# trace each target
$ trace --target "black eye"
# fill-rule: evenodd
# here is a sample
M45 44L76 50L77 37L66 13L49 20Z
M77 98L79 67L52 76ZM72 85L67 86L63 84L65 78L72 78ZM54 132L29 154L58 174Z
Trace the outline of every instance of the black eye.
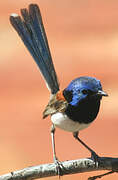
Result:
M88 94L88 90L84 90L86 89L82 90L83 95L84 94Z

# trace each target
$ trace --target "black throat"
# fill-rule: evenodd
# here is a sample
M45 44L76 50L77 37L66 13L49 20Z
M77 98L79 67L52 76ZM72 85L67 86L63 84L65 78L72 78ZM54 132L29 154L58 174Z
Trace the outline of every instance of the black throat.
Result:
M102 98L88 98L84 100L80 102L79 102L77 106L72 106L74 105L68 104L68 105L65 112L69 118L80 123L84 123L87 124L92 122L96 117L99 111L100 105L100 99ZM65 97L69 103L68 99L69 100L71 101L72 97L71 92L68 97L67 99L67 96Z

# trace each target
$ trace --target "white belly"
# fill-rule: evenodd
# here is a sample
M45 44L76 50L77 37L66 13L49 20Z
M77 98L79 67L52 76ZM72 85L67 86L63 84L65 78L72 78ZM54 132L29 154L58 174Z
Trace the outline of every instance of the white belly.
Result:
M66 114L58 112L58 113L52 115L51 118L52 123L57 127L58 127L66 131L72 132L76 132L88 127L91 123L87 124L76 122L68 118Z

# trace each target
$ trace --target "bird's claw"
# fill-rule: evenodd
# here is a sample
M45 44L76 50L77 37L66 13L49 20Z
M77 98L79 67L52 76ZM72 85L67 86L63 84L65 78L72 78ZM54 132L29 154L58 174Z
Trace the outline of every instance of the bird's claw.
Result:
M61 175L62 177L61 167L63 167L60 161L56 158L55 157L54 162L56 166L56 170L57 174L59 177L59 179Z
M95 167L98 167L99 160L99 156L93 151L91 153L91 158L95 163Z

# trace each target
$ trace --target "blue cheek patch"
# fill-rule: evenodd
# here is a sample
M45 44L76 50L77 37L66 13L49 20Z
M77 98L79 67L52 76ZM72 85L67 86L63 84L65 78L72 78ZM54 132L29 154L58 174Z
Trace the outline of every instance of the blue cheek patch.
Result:
M73 106L77 106L79 101L79 98L76 96L78 95L74 96L71 102L69 103Z
M73 106L77 106L81 100L82 99L84 99L86 97L78 94L74 94L71 102L69 103Z

